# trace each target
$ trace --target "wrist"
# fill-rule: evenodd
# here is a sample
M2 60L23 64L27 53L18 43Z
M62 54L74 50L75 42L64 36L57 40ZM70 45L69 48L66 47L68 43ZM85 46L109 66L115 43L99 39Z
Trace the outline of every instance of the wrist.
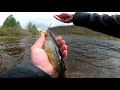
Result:
M73 20L74 14L71 14L71 22L73 22Z
M53 75L54 71L53 66L50 65L50 66L45 67L37 65L35 65L46 73L50 75L51 77Z

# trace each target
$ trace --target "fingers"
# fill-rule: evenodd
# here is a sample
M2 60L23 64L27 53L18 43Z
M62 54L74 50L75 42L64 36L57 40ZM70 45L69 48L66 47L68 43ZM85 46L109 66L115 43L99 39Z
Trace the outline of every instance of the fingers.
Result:
M43 44L44 46L45 38L45 33L41 33L40 39L39 37L38 40L35 42L33 46L36 47L42 48Z
M61 36L57 37L56 40L57 44L59 44L61 42L62 38Z
M63 20L61 16L60 18L60 15L54 15L54 19L55 18L60 21L63 22L64 22L64 18Z
M67 50L67 45L63 45L60 49L61 53L62 52L65 50Z
M59 15L54 15L54 19L55 18L58 20L60 20Z
M63 45L60 50L62 53L63 58L64 60L67 56L67 45Z
M58 44L61 48L65 43L64 39L63 41L62 39L60 36L56 38L57 45Z
M61 47L67 43L63 40L61 40L59 44L60 48Z
M67 55L67 50L64 50L62 53L63 59L66 59Z
M66 23L71 23L73 19L74 14L71 14L63 13L59 15L54 15L54 19L55 18L60 21Z
M60 50L62 53L63 58L65 59L67 56L67 52L68 48L65 41L63 40L62 39L60 36L56 38L56 40L57 44L61 47Z

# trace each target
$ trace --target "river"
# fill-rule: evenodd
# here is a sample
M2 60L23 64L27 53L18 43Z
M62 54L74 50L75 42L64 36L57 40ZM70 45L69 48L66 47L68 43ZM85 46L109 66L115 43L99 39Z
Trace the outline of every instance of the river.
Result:
M67 73L69 78L120 78L120 42L118 41L106 40L102 40L86 38L68 37L63 37L63 38L66 42L68 46L68 56L66 60L67 68ZM18 39L0 39L0 72L3 72L9 70L19 64L25 61L26 60L30 60L30 48L34 43L36 40L36 38L20 38Z

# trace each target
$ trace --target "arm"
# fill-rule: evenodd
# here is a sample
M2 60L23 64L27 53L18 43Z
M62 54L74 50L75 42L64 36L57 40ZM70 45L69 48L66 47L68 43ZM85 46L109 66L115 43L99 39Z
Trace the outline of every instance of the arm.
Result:
M51 78L51 76L46 73L42 70L33 64L32 63L30 60L28 60L22 63L17 65L17 66L10 70L2 73L0 74L0 78Z
M74 25L81 26L92 29L93 30L107 34L112 36L119 37L120 37L120 15L112 15L110 16L106 14L100 15L99 15L95 13L93 14L81 12L78 12L74 14L73 19L73 21L72 19Z

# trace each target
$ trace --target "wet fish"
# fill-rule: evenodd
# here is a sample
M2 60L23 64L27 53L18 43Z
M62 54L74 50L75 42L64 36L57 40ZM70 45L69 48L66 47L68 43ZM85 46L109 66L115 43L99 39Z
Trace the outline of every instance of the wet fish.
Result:
M55 72L54 71L54 75L51 77L56 78L66 78L66 68L64 60L63 62L62 52L61 54L60 49L56 42L54 37L52 33L48 28L46 31L44 31L46 39L45 43L43 47L48 56L49 60L53 67Z

